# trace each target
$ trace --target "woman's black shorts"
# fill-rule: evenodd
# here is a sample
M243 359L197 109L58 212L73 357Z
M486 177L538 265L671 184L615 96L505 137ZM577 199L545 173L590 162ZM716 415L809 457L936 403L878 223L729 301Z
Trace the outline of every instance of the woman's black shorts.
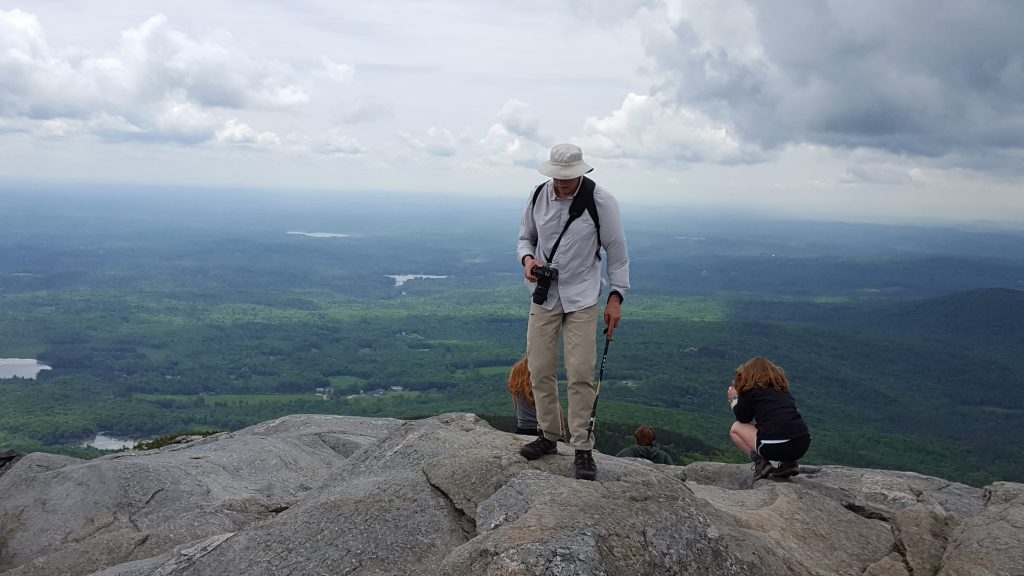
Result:
M804 435L787 441L782 443L765 444L758 441L758 453L762 457L768 460L781 461L796 461L805 455L810 445L811 439L810 435Z

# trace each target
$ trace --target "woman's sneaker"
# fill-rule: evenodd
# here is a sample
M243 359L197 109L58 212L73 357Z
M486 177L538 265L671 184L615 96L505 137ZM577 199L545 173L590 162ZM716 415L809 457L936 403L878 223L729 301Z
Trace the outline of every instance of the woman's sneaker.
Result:
M557 454L557 443L548 439L542 435L535 440L522 446L519 453L528 460L534 460L546 455Z
M797 461L783 461L778 468L772 470L768 475L769 478L776 479L783 479L798 475L799 473L799 466Z
M775 471L768 459L762 458L758 458L753 463L751 468L753 472L753 479L756 480L767 477Z

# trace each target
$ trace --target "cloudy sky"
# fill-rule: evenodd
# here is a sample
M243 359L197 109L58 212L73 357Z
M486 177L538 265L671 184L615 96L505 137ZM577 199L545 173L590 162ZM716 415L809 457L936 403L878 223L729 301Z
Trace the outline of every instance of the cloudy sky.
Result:
M248 188L448 192L526 198L551 145L564 141L579 143L596 171L592 175L626 203L710 205L819 218L855 220L988 220L1024 222L1024 2L1014 0L776 0L764 2L737 0L405 0L253 0L233 3L200 0L0 0L0 182L103 182Z

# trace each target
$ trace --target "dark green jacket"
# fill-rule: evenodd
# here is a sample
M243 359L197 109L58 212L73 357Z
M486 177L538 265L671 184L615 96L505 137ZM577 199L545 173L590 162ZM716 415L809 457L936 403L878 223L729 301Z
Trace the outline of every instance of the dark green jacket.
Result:
M621 451L616 455L619 457L626 457L643 458L655 463L673 465L674 463L669 455L661 449L654 446L645 446L635 445Z

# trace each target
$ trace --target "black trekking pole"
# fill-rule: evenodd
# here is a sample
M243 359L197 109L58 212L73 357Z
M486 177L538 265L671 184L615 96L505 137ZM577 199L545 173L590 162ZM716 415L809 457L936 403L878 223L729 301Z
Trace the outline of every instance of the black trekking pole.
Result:
M606 339L600 367L598 384L597 384L595 397L588 425L586 429L588 433L587 440L588 442L591 438L595 423L597 406L600 394L601 385L603 381L603 375L607 358L609 344L613 337L607 336L608 331L606 327L604 331Z

